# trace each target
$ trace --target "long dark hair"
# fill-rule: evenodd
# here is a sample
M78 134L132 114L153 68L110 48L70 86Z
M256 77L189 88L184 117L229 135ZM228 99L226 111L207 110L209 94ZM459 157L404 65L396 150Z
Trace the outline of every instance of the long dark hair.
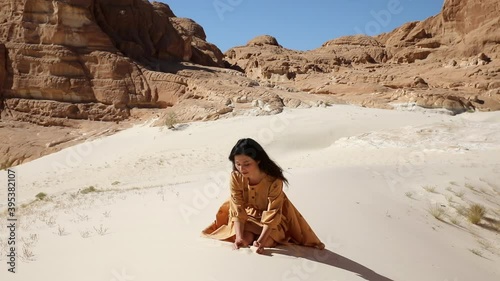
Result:
M284 177L282 168L278 165L272 160L270 158L261 145L254 140L250 138L243 138L245 139L240 139L232 149L228 158L232 162L233 166L233 171L237 171L235 164L235 155L245 155L249 157L258 162L258 166L260 170L264 172L268 175L272 177L280 179L288 185L288 180Z

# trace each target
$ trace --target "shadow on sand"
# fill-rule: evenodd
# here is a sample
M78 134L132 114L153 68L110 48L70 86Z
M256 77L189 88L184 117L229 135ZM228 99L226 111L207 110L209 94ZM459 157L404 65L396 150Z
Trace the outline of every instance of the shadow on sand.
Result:
M292 245L288 246L279 246L276 248L268 248L264 251L264 255L270 256L279 255L283 255L297 257L320 263L341 269L357 274L358 276L370 281L393 281L393 280L377 273L371 269L345 257L335 253L327 249L321 250L313 248Z

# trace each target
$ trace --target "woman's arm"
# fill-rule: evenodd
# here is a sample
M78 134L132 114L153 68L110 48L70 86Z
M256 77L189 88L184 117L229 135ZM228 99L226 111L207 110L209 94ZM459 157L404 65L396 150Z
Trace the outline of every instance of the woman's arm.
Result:
M268 196L268 205L267 210L263 212L261 222L263 225L263 229L259 237L254 245L258 247L257 253L262 253L264 246L272 244L269 240L272 227L277 227L281 221L281 213L284 200L283 185L283 181L278 179L271 185Z
M242 223L246 222L248 216L245 209L246 205L244 193L244 188L243 183L241 179L241 175L236 172L232 172L230 184L230 190L231 194L230 201L230 214L232 218L231 221L234 222L242 222Z
M270 229L269 225L265 225L264 224L263 229L257 241L259 244L264 245L266 240L269 238L271 231L271 227Z
M241 240L243 237L245 222L237 221L235 221L234 224L235 229L236 233L236 240Z
M235 229L235 240L233 248L236 249L248 246L244 239L244 233L245 223L247 219L247 214L245 209L245 205L244 186L242 185L241 176L237 172L233 172L231 177L230 188L231 192L230 209L231 220Z

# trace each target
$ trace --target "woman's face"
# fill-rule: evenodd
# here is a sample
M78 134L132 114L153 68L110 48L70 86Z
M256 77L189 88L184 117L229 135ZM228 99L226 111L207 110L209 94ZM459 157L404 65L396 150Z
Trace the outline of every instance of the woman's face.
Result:
M256 161L250 157L245 155L236 155L234 158L235 163L234 163L236 168L243 176L248 178L257 176L260 174L260 170Z

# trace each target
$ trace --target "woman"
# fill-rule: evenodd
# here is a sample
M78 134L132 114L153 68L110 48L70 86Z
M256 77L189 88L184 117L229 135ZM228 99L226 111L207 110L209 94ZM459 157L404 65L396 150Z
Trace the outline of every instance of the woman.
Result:
M231 174L230 187L231 197L220 208L216 216L216 220L202 232L203 236L233 242L233 248L237 249L251 245L257 247L257 253L262 254L264 247L273 247L279 244L287 244L291 243L324 249L324 245L315 234L302 216L287 198L283 191L283 183L289 184L287 180L283 175L283 171L276 163L272 161L264 150L254 139L246 138L238 141L231 151L229 158L233 165L233 170Z

